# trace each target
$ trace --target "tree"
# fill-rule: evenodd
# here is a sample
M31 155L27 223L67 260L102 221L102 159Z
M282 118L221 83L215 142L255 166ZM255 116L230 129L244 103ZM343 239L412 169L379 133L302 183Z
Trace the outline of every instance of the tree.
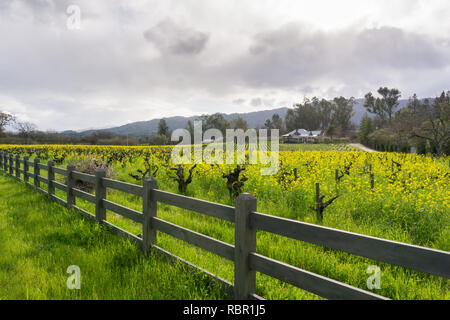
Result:
M15 122L15 120L16 120L14 116L6 112L0 112L0 135L3 134L6 126Z
M169 134L169 128L165 120L163 119L162 118L159 122L158 127L158 135L168 136Z
M246 121L241 117L239 117L232 119L230 122L230 127L233 129L242 129L245 131L248 129L248 125Z
M211 115L203 115L199 118L202 120L203 128L204 132L205 131L209 129L219 129L225 137L226 132L226 129L230 127L230 125L228 121L224 118L222 114L218 113L215 114Z
M334 108L332 103L324 99L320 100L316 98L313 98L313 104L318 110L320 122L320 129L323 130L327 129L331 124L333 117Z
M187 130L189 131L191 139L191 144L194 144L194 127L193 123L189 120L187 124Z
M333 124L341 128L341 133L345 135L351 127L352 123L351 122L351 118L354 114L353 109L354 104L355 106L355 101L353 97L347 99L341 96L342 97L334 98L333 102L334 112L332 120Z
M285 121L286 130L290 132L296 129L298 129L297 126L297 117L296 113L294 109L288 109L285 117Z
M421 138L429 141L435 149L436 153L438 156L442 155L446 146L448 146L450 139L450 91L442 92L441 97L437 97L432 104L424 103L422 109L424 110L419 116L421 119L420 124L412 129L414 137Z
M271 120L272 125L272 129L277 129L282 130L283 125L283 121L281 117L276 113L272 115L272 122Z
M400 90L394 88L390 89L386 87L380 87L377 92L381 95L381 98L375 98L370 91L365 96L365 101L364 106L368 112L375 114L378 116L383 125L386 119L391 119L394 113L395 108L399 105L399 101L398 101L401 96Z
M36 131L37 127L35 124L28 122L16 122L16 128L17 128L19 132L19 136L21 136L25 138L29 138L32 133Z
M301 128L310 131L317 130L320 126L320 116L318 110L313 105L310 100L306 98L303 104L297 104L295 109L296 117L296 127L293 129L297 129Z
M359 139L362 144L367 145L368 145L369 141L369 136L374 130L374 128L372 120L366 113L365 115L362 119L360 124L359 135Z

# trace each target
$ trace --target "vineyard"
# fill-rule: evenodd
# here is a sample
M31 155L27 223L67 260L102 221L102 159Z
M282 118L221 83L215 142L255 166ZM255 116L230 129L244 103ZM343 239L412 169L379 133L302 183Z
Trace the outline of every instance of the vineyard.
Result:
M258 211L273 215L382 238L450 251L450 158L393 153L364 153L342 145L326 146L317 145L315 150L299 150L302 146L280 146L278 173L271 176L261 176L261 165L247 165L203 164L177 165L171 162L172 146L138 147L50 145L3 145L0 150L32 159L38 157L43 164L52 159L57 166L64 168L73 163L79 171L92 174L95 168L104 168L110 178L141 185L144 177L156 177L159 189L233 206L237 195L245 191L258 198ZM264 232L258 232L257 252L304 269L365 289L367 277L366 268L372 264L381 267L381 287L375 293L394 299L450 299L448 280L308 244L298 242ZM229 223L177 208L162 205L158 215L166 220L229 243L234 243L234 229ZM233 267L228 261L162 234L157 238L162 247L227 280L233 280ZM256 293L268 299L317 299L315 295L259 274ZM106 196L112 201L137 210L143 205L135 196L113 191ZM136 224L112 213L108 213L107 220L137 235L142 231ZM81 200L76 205L87 210L92 210L92 204ZM88 192L93 192L92 186L79 182L79 187ZM63 182L64 177L56 177Z

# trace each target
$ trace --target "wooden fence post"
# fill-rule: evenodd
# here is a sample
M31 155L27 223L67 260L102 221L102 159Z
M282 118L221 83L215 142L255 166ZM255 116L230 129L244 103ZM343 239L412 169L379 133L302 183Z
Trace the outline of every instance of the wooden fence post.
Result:
M40 183L38 179L38 177L40 174L40 169L38 165L40 163L40 159L39 158L35 158L34 161L34 184L36 188L38 188L40 187Z
M14 154L10 153L9 158L9 175L12 176L13 176L13 155Z
M155 201L152 190L157 188L157 181L153 177L149 177L144 179L143 184L143 212L144 216L143 229L143 249L145 256L149 256L151 247L157 243L157 237L156 230L152 226L152 217L157 217L157 201Z
M19 181L20 179L20 156L18 155L16 155L15 164L16 177Z
M29 170L29 163L28 165L29 158L26 156L25 155L23 159L24 161L24 180L26 184L29 180L28 172Z
M249 215L252 211L256 211L257 205L257 199L249 193L243 193L236 198L235 217L235 250L234 273L234 298L238 300L249 299L249 295L255 292L256 276L256 272L249 267L249 253L256 251L256 230L249 225Z
M48 193L49 197L50 197L55 194L55 190L54 183L53 183L55 179L54 166L54 161L51 160L47 162L48 167Z
M4 170L6 174L7 173L8 167L8 156L6 152L4 154L4 164L3 162L4 166Z
M67 207L68 209L72 209L75 205L75 197L73 193L73 188L75 184L75 181L72 174L76 166L72 164L68 164L70 165L67 165Z
M103 199L106 199L106 188L103 183L103 178L106 177L106 171L103 169L96 169L95 172L95 216L97 221L101 223L101 222L106 220L106 210L103 204Z

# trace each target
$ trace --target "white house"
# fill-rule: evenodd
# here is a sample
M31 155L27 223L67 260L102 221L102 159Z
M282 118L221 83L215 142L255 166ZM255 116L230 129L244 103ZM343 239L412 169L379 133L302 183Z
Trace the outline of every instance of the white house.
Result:
M322 136L322 131L310 131L303 129L297 129L282 136L283 138L283 142L286 143L303 143L314 142L314 138L316 138Z

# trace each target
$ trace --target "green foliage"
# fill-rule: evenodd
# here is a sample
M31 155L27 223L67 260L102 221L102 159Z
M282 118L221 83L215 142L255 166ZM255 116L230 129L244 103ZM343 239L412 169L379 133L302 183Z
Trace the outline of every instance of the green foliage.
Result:
M366 114L362 120L360 126L359 135L359 139L362 144L367 145L369 144L369 136L374 130L372 119Z

